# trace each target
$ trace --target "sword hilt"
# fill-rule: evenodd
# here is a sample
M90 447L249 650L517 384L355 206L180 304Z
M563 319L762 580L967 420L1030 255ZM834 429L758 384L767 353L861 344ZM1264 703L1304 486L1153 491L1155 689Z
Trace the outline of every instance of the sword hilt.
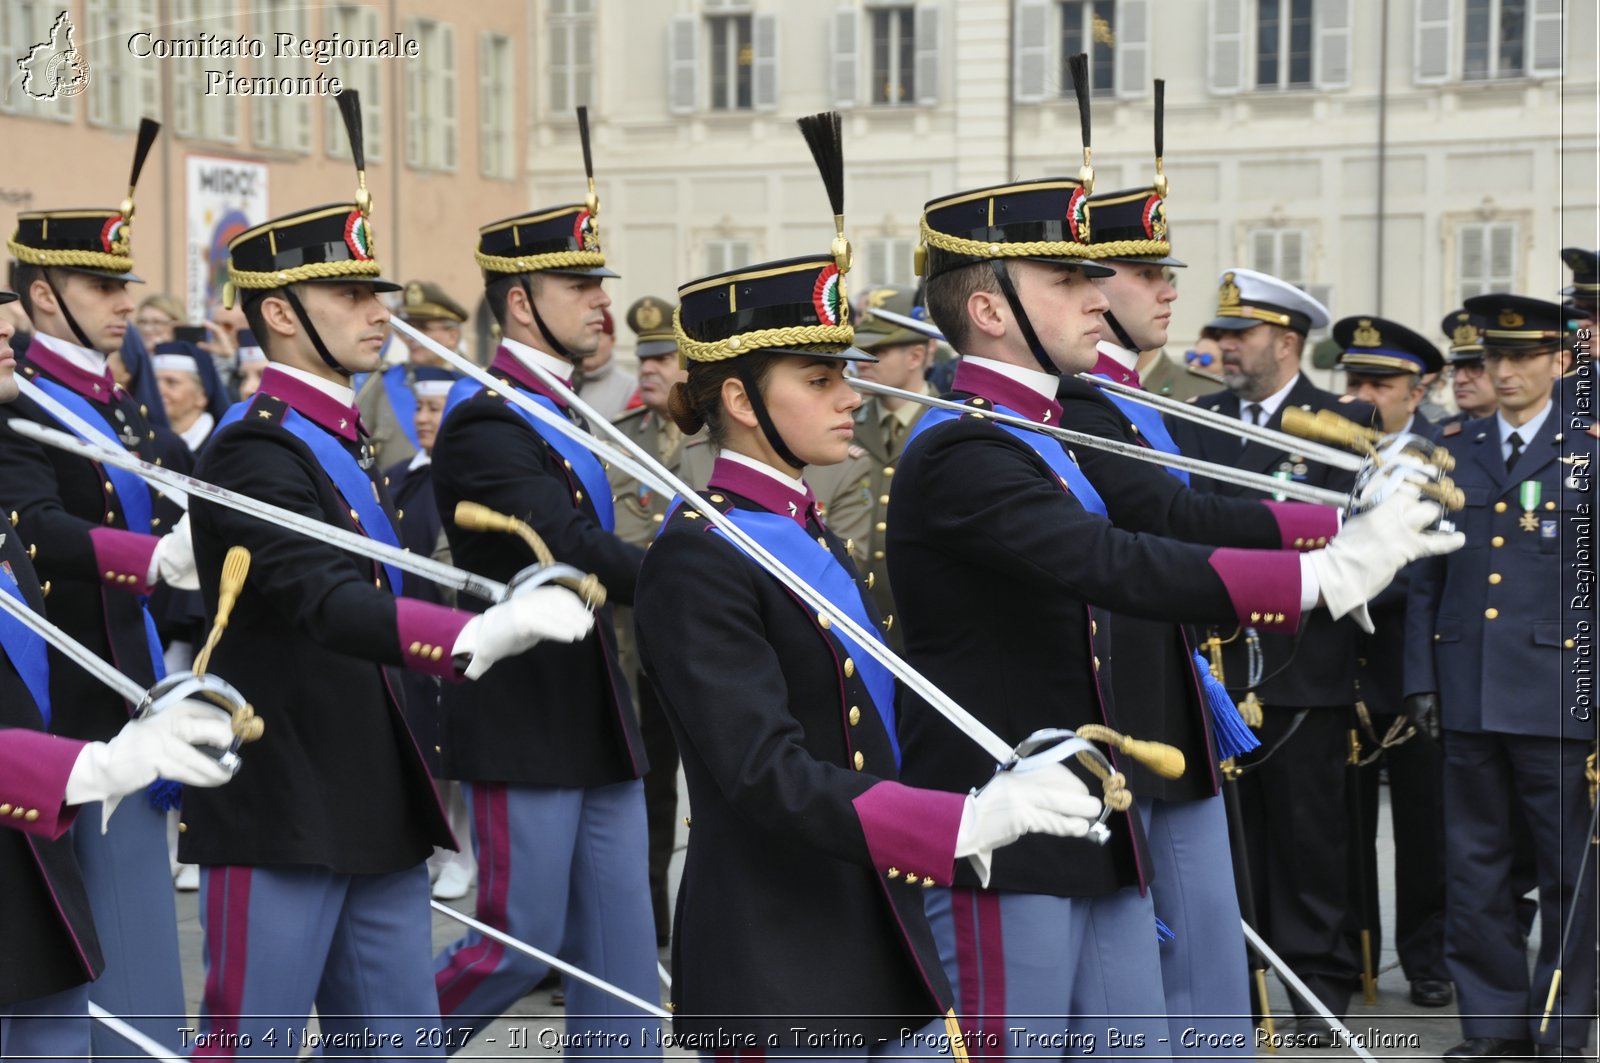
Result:
M542 538L530 525L512 516L495 511L479 503L461 500L454 511L455 524L467 530L513 534L522 539L534 554L541 569L558 564L554 555ZM600 609L605 603L608 594L596 575L589 573L578 576L558 575L551 581L568 588L582 596L591 609Z
M1180 749L1164 743L1136 739L1118 732L1109 727L1096 724L1086 724L1075 728L1076 733L1087 740L1102 742L1129 756L1156 774L1168 779L1177 779L1183 775L1186 767L1185 757Z
M229 549L225 557L219 582L218 604L212 627L204 644L194 661L192 672L202 676L207 670L211 656L228 624L234 607L248 575L252 556L248 549L242 546L234 546Z

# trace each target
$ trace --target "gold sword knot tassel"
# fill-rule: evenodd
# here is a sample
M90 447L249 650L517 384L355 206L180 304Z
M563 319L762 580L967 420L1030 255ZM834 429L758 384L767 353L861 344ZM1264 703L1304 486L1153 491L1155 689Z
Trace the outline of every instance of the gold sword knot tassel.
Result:
M244 546L230 547L225 557L219 581L218 604L212 627L200 652L195 659L192 671L197 675L205 674L213 652L228 624L248 575L252 555ZM246 702L232 710L233 733L245 743L260 740L264 730L264 723Z

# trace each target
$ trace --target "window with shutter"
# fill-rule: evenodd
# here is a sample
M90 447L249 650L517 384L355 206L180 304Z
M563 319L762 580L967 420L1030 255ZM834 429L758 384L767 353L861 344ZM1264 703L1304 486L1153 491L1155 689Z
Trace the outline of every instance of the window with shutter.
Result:
M1352 0L1318 0L1315 6L1317 28L1315 48L1316 84L1321 89L1336 89L1349 87L1350 81Z
M1518 227L1515 222L1466 222L1456 226L1457 300L1458 304L1471 296L1514 291L1517 283L1516 254Z
M1149 23L1150 5L1148 0L1118 0L1112 28L1115 38L1114 53L1116 60L1117 95L1123 99L1142 98L1150 93L1149 54Z
M551 0L548 15L548 52L547 75L549 92L546 104L548 113L554 116L569 116L577 106L592 104L595 27L593 0Z
M279 56L274 45L276 33L285 32L303 38L309 35L308 8L298 0L259 0L252 10L252 32L264 45L262 57L254 60L253 77L279 79L315 76L305 61L294 56ZM308 153L311 146L311 120L310 97L298 94L251 96L252 138L257 147Z
M509 37L494 33L481 33L480 38L479 81L479 135L481 172L486 177L508 179L515 177L514 68L512 60L512 43Z
M458 157L457 120L459 103L457 75L457 62L454 27L448 24L440 24L440 75L436 81L439 93L437 116L438 143L436 148L437 168L452 171L456 170Z
M1530 19L1529 0L1466 0L1462 60L1463 80L1486 80L1523 77L1530 72L1529 51L1542 48L1544 63L1554 58L1554 68L1539 69L1539 73L1560 72L1560 0L1556 0L1553 8L1537 0Z
M1116 53L1113 49L1119 45L1116 0L1064 0L1058 6L1061 27L1058 72L1059 95L1073 98L1075 90L1070 72L1070 61L1073 56L1087 52L1090 57L1090 79L1093 95L1102 96L1113 94L1116 81Z
M1257 0L1255 35L1256 88L1273 90L1310 87L1313 83L1315 24L1314 0Z
M854 107L857 97L860 10L853 5L843 5L834 9L830 27L831 88L834 108Z
M676 15L672 18L668 35L668 97L671 111L680 115L696 111L698 99L698 71L697 54L699 42L699 19L693 15Z
M66 122L74 120L75 98L58 95L55 100L43 100L31 97L21 90L21 71L14 65L16 60L27 55L32 46L48 39L55 20L66 5L52 0L6 0L0 7L0 39L7 65L5 76L0 79L0 113ZM91 72L91 93L98 70ZM40 71L35 75L42 78L45 72Z
M1305 251L1309 244L1309 236L1304 229L1276 228L1260 228L1250 231L1249 238L1251 268L1302 288L1306 287L1306 258Z
M405 63L405 152L406 164L421 169L425 164L425 141L427 134L427 118L428 92L430 79L429 64L419 61ZM413 18L406 21L406 34L417 41L419 52L424 55L430 54L428 48L434 43L434 24Z
M1215 94L1222 95L1238 94L1244 86L1245 42L1245 0L1210 0L1210 46L1208 54L1208 73L1210 90Z
M1038 102L1045 99L1049 49L1048 36L1049 11L1045 0L1016 0L1013 29L1014 97L1016 102Z
M1450 74L1451 42L1452 0L1417 0L1414 12L1414 82L1418 84L1438 84L1448 80Z
M776 15L758 14L753 17L753 53L752 96L754 110L773 110L777 108L778 85L778 20Z
M941 11L938 3L919 3L915 9L916 54L914 76L917 102L922 105L932 105L938 103L940 74L939 62L941 27Z
M1529 72L1538 76L1560 76L1563 69L1565 33L1564 29L1562 0L1533 0L1533 8L1529 31Z
M409 165L421 169L452 171L457 167L457 62L454 26L433 20L417 18L407 21L407 33L417 39L421 60L406 64L406 158Z
M361 102L364 152L368 162L381 162L384 148L382 70L379 62L373 59L339 58L328 66L329 76L338 76L345 87L359 90ZM378 18L376 10L369 6L342 4L326 9L329 29L347 40L370 40L378 37ZM324 108L325 151L330 157L346 159L350 157L348 139L335 97L329 97Z
M710 16L707 20L710 38L711 109L723 111L752 109L753 104L753 83L754 49L752 41L753 17L748 14Z
M911 6L873 7L868 12L871 42L871 102L880 105L912 104L916 102L915 77L915 9Z

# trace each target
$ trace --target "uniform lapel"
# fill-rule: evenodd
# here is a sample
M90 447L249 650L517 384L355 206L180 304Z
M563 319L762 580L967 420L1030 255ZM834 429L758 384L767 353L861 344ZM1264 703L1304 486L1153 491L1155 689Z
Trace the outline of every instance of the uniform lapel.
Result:
M1483 469L1494 486L1494 495L1503 494L1508 482L1508 477L1503 458L1497 418L1491 416L1486 422L1486 430L1476 434L1473 443L1473 458Z
M1560 448L1556 440L1560 419L1556 410L1551 410L1534 438L1526 444L1516 464L1505 476L1509 486L1515 486L1527 480L1536 478L1540 471L1558 457Z

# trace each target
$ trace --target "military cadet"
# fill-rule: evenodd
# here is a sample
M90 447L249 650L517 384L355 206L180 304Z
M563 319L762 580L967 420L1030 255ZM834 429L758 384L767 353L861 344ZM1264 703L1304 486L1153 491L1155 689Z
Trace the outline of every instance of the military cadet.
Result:
M1352 913L1371 936L1367 946L1375 963L1382 944L1376 852L1380 770L1388 775L1394 849L1394 942L1414 1005L1443 1008L1455 998L1444 959L1444 905L1442 753L1430 736L1406 729L1402 695L1407 593L1411 566L1368 605L1375 632L1360 634L1357 651L1357 740L1362 746L1358 775L1359 797L1354 806L1361 816L1350 842L1364 851L1352 860ZM1443 361L1433 343L1404 325L1376 316L1351 316L1335 322L1330 333L1342 350L1336 364L1346 372L1346 393L1374 406L1384 433L1411 433L1432 440L1438 431L1418 409L1424 390L1422 378L1441 369Z
M427 347L408 336L400 336L408 349L407 361L386 368L366 379L356 398L380 467L385 468L410 460L420 447L415 426L416 399L414 391L416 367L438 367L442 361ZM458 348L468 315L465 309L434 282L413 280L404 285L402 303L397 316L452 351Z
M639 446L696 489L705 486L713 456L711 446L688 446L695 440L704 441L704 432L685 436L669 413L668 402L672 387L686 378L672 324L673 305L654 296L643 296L629 308L625 320L637 338L639 406L621 413L614 422ZM644 778L649 845L650 893L658 947L668 944L671 926L668 873L676 838L678 752L654 687L640 672L632 607L621 605L614 608L619 659L637 700L641 736L650 767ZM624 542L646 548L659 532L671 499L613 467L608 473L616 503L616 534Z
M224 792L186 794L180 856L203 866L200 910L206 970L196 1056L215 1058L296 1051L282 1040L316 1004L323 1034L352 1038L378 1055L442 1056L432 978L426 859L435 845L453 844L427 771L404 720L395 667L451 679L472 678L544 637L567 641L584 636L592 621L576 596L560 587L539 587L477 615L402 596L400 571L351 554L306 534L195 499L195 548L208 612L215 613L225 553L236 544L251 550L251 570L213 664L251 694L266 731L234 785ZM398 287L380 276L363 173L357 201L299 211L250 228L229 243L229 284L271 362L254 397L231 408L200 460L196 474L217 485L396 546L391 498L376 475L349 381L352 373L376 369L389 314L376 295ZM359 110L348 91L342 99L360 175Z
M0 880L0 941L5 941L7 962L0 966L0 1058L87 1058L91 1050L88 985L104 967L81 872L66 833L81 805L103 802L108 816L121 797L143 790L159 776L193 786L215 786L230 778L214 761L190 748L191 741L227 746L232 730L208 708L183 704L144 720L127 722L106 741L89 742L46 734L52 721L51 663L43 639L6 613L0 611L0 780ZM0 591L43 615L44 594L31 563L39 552L10 524L0 536ZM0 404L17 400L11 323L0 318ZM99 832L101 817L92 811L84 829ZM0 290L0 304L17 300L17 294ZM77 667L59 657L57 667Z
M856 412L855 443L871 459L864 488L872 506L870 527L856 561L866 570L869 589L880 612L888 617L895 614L886 561L885 540L888 498L895 465L910 434L928 408L910 400L870 394ZM871 314L878 307L905 317L924 319L926 310L916 305L913 289L880 288L869 291L863 301L861 320L856 329L856 346L878 360L858 363L855 371L864 379L919 394L936 394L927 380L938 342L924 334ZM898 651L903 648L901 633L891 626L887 633L889 644Z
M1464 310L1457 310L1446 316L1440 326L1450 342L1446 360L1458 413L1441 421L1439 427L1441 437L1458 435L1465 422L1492 415L1498 407L1498 398L1484 368L1482 334L1484 323L1481 318Z
M1405 688L1412 717L1444 731L1446 962L1458 994L1464 1040L1444 1054L1447 1060L1488 1060L1532 1054L1580 1058L1588 1039L1596 981L1592 899L1581 903L1566 957L1558 955L1575 896L1593 898L1595 861L1589 859L1587 883L1576 880L1591 820L1583 767L1596 735L1588 663L1593 657L1592 554L1596 442L1576 426L1589 419L1551 399L1565 362L1563 310L1556 304L1513 294L1469 298L1464 309L1484 317L1484 360L1501 402L1497 414L1467 422L1461 432L1442 441L1456 459L1455 477L1467 500L1459 521L1468 543L1458 556L1427 562L1413 577L1408 617ZM1520 810L1536 854L1540 906L1540 945L1531 980L1514 913L1511 880L1515 810ZM1540 1018L1556 967L1563 971L1549 1027L1541 1031Z
M266 355L256 340L253 332L248 329L242 329L237 333L239 342L236 367L237 391L241 399L247 399L253 396L259 387L260 381L267 364Z
M545 646L508 662L471 690L445 690L442 753L445 774L468 784L478 846L477 918L647 1000L659 995L646 861L647 831L641 779L648 767L617 649L609 605L598 612L592 636L572 646ZM577 363L598 344L608 297L601 283L618 275L604 265L592 179L588 201L538 210L481 227L475 257L485 276L485 298L504 339L488 369L502 384L490 391L465 381L453 391L434 452L435 493L456 563L504 581L533 561L518 537L465 530L452 519L459 502L472 501L527 521L559 560L599 577L611 603L630 604L644 550L616 536L611 488L602 464L587 450L508 402L513 389L562 417L572 416L530 366L537 366L569 385ZM438 953L434 966L440 1009L454 1028L474 1031L537 985L548 967L473 931ZM624 1054L659 1054L660 1045L641 1035L638 1011L584 982L567 984L568 1035L613 1046L620 1031L630 1033ZM467 608L485 605L463 595Z
M142 686L152 685L165 671L145 599L159 583L195 589L194 564L187 522L173 526L178 510L155 496L138 477L32 442L0 425L0 505L21 517L16 532L38 548L36 567L53 591L49 605L56 624ZM113 382L107 359L121 348L135 302L127 286L136 282L131 246L132 192L118 209L22 212L8 247L17 260L12 272L35 335L19 359L22 373L74 417L147 461L187 453L179 439L149 421L150 410ZM185 1009L163 811L143 799L124 802L105 835L95 829L73 830L73 842L86 877L107 969L91 990L91 999L114 1013L133 1016L136 1028L176 1050ZM59 658L51 674L52 732L84 741L109 740L127 722L132 706ZM0 423L23 418L58 430L65 427L47 407L24 397L0 409ZM133 1047L107 1030L94 1031L96 1054L126 1054ZM132 185L159 127L151 121L140 129Z
M1212 717L1195 662L1195 648L1185 628L1169 621L1118 614L1111 620L1117 649L1108 672L1112 698L1123 730L1182 749L1188 768L1181 779L1167 780L1133 762L1127 768L1151 851L1154 913L1173 934L1161 947L1162 985L1171 1026L1197 1030L1188 1051L1253 1053L1249 1032L1250 1005L1235 880L1228 859L1229 841L1217 749L1224 741ZM1108 304L1093 375L1118 383L1144 388L1141 351L1162 349L1177 291L1170 272L1185 265L1173 255L1168 229L1165 179L1159 176L1147 187L1094 194L1088 198L1080 234L1093 261L1115 272L1093 281ZM1312 549L1337 534L1340 515L1330 507L1235 498L1188 490L1189 474L1082 447L1075 452L1079 466L1106 506L1107 515L1119 528L1211 545L1265 549ZM1172 453L1178 451L1157 411L1069 376L1060 383L1061 423L1068 428ZM1240 751L1230 737L1224 758Z
M1273 631L1252 623L1220 628L1226 686L1236 702L1263 705L1262 748L1241 766L1240 793L1260 927L1267 941L1335 1015L1343 1015L1360 973L1359 955L1344 932L1351 905L1348 884L1347 750L1355 696L1356 622L1315 613L1298 629ZM1234 267L1220 276L1217 312L1205 331L1218 339L1227 391L1196 399L1197 405L1252 424L1281 428L1283 409L1329 410L1368 424L1375 413L1365 404L1331 395L1314 386L1299 370L1308 331L1329 325L1327 309L1294 285L1255 271ZM1186 421L1168 419L1172 437L1183 454L1344 492L1352 489L1354 476L1258 441L1248 441ZM1326 1027L1298 997L1293 1001L1305 1038L1326 1036ZM1198 477L1195 490L1240 497L1247 489Z
M895 678L823 614L804 606L690 507L680 505L645 560L636 605L641 652L680 740L694 815L673 943L674 1037L710 1050L729 1037L745 1056L798 1054L810 1058L951 1054L954 1003L921 904L929 886L950 884L955 865L985 864L995 850L1028 830L1082 836L1101 804L1063 767L1000 775L974 796L911 788L896 781ZM844 360L856 360L842 270L850 251L842 239L827 253L746 267L681 286L678 342L690 361L688 379L673 388L672 413L684 432L709 431L719 449L705 500L874 636L880 619L843 543L820 518L802 473L846 458L859 399L843 377ZM828 185L842 219L842 171ZM833 120L817 136L837 138L836 114L801 121Z
M1111 271L1083 260L1083 189L1075 179L1053 178L951 195L927 204L922 224L929 313L962 357L952 396L972 407L973 415L925 414L897 467L890 502L888 559L911 662L1008 741L1018 742L1040 728L1119 722L1097 673L1110 653L1112 626L1102 608L1153 618L1250 622L1269 630L1292 630L1320 599L1340 615L1372 596L1415 552L1454 546L1454 540L1431 541L1416 531L1439 510L1400 494L1314 553L1214 549L1118 531L1105 520L1105 505L1063 445L1044 436L998 425L981 415L997 407L1042 424L1059 424L1059 375L1092 368L1108 302L1089 279ZM1011 1052L1059 1055L1043 1031L1059 1033L1062 1014L1100 1049L1166 1054L1170 1051L1152 904L1143 892L1152 866L1135 816L1120 814L1108 845L1027 838L997 854L988 881L958 867L954 888L930 891L929 914L963 1011ZM900 727L907 783L960 791L992 773L993 763L922 706L907 703Z

